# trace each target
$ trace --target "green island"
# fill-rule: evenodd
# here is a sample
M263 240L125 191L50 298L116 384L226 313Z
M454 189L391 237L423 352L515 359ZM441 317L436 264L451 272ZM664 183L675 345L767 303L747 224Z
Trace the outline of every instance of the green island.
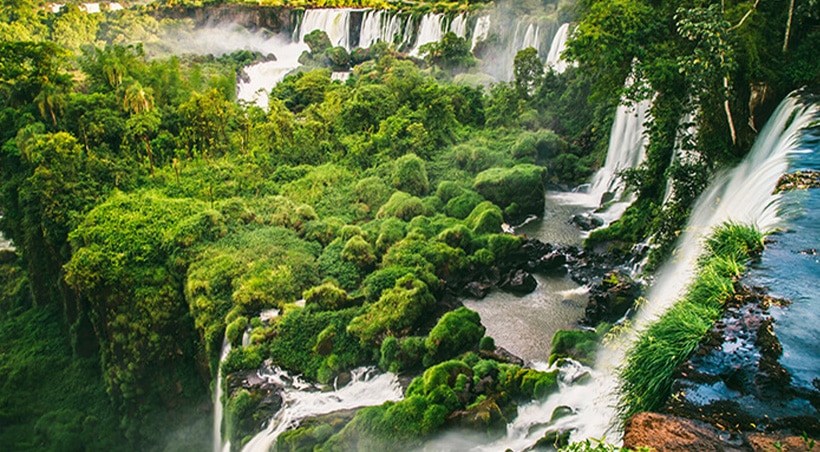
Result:
M213 450L213 394L220 391L225 412L222 434L236 451L261 431L277 410L267 389L243 387L242 380L269 364L328 389L363 365L402 376L402 400L308 419L279 436L275 451L413 449L453 427L499 438L524 404L544 400L559 389L558 370L535 370L495 345L477 313L461 305L465 285L487 275L519 269L532 241L503 229L544 214L546 192L583 185L604 162L618 104L651 99L645 162L621 174L634 200L620 219L589 234L580 253L604 253L610 267L626 262L635 244L649 243L646 273L659 268L670 256L697 199L713 175L743 159L778 101L796 88L820 84L820 3L813 1L660 1L638 0L399 2L378 0L222 2L178 1L107 5L94 15L72 2L55 11L45 2L22 0L0 4L0 231L14 245L0 252L0 451ZM497 35L473 48L467 38L450 32L412 52L383 41L367 49L335 47L325 31L307 33L300 66L270 88L267 109L236 99L245 67L273 59L256 49L204 54L173 46L215 14L249 17L276 32L290 33L306 8L371 8L394 11L416 24L427 14L463 15L472 27L480 14L526 15L536 23L572 22L574 29L563 57L575 64L560 72L548 68L532 46L511 56L510 81L496 80L481 71ZM637 341L621 373L623 416L657 409L670 397L672 372L691 354L718 316L747 260L762 250L762 232L729 222L711 234L694 283L679 303ZM570 359L589 366L613 325L603 321L586 330L560 331L553 337L549 365ZM624 450L597 440L568 444L568 432L542 437L541 446L570 451ZM686 137L690 158L673 158L680 135L694 124L699 133Z

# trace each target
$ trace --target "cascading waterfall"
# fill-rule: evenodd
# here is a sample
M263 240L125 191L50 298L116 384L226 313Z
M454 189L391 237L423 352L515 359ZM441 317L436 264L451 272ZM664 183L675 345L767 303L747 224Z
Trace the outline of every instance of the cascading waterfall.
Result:
M561 55L566 48L566 44L569 38L570 32L570 23L565 23L560 26L553 39L549 50L545 64L548 68L552 68L557 73L563 73L569 65L566 61L561 58Z
M343 47L349 51L350 50L350 14L353 10L344 8L337 9L331 8L325 9L309 9L305 11L297 32L294 33L294 41L299 42L304 42L304 37L311 32L317 30L322 30L327 34L331 44L335 47Z
M463 39L466 35L466 18L463 14L457 16L449 23L446 22L446 15L439 13L427 13L422 18L419 27L415 44L409 54L412 56L419 56L420 47L426 44L440 41L443 35L448 32L452 32Z
M453 19L449 26L449 31L455 34L460 37L466 37L467 23L467 19L465 15L461 14L453 18Z
M229 341L225 337L220 356L219 368L217 374L214 392L214 411L213 434L213 452L230 451L230 443L228 442L223 445L221 431L223 416L223 407L221 399L223 394L222 387L222 374L221 367L222 363L230 352L231 348Z
M471 52L473 51L478 43L483 41L487 39L489 33L491 22L489 15L477 17L474 29L472 33Z
M540 50L541 45L539 37L540 33L540 29L538 25L533 23L526 23L526 27L527 28L522 28L525 24L521 22L516 25L516 29L513 38L512 53L510 54L515 55L518 51L532 47L536 49L540 54Z
M404 28L405 31L409 25L412 29L412 18L408 15L406 19L402 19L401 15L383 10L369 10L364 13L360 30L358 47L364 48L368 48L380 41L390 44L397 44L398 48L404 46L412 34L404 33L400 43L395 43L396 39L401 33Z
M279 386L285 386L282 407L270 421L268 427L249 441L242 450L248 452L267 452L275 442L277 437L283 432L298 425L301 420L308 417L343 410L367 406L378 405L388 401L397 401L402 399L402 391L396 375L389 373L380 373L372 368L359 368L351 372L352 381L345 386L330 392L323 392L298 378L291 378L281 369L275 367L266 371L260 371L259 376Z
M601 205L605 195L614 202L599 214L607 224L619 218L633 200L630 196L623 200L625 185L618 174L622 171L638 167L645 158L645 122L652 104L650 100L644 100L630 105L620 104L616 110L616 115L611 130L606 160L604 166L596 172L587 192L560 193L553 196L563 202L595 208ZM627 84L632 83L628 79Z
M682 294L684 289L692 280L697 259L702 252L702 239L716 226L728 221L753 224L763 231L771 231L780 221L778 215L780 195L772 194L779 177L788 170L789 157L800 151L800 132L817 118L820 107L801 105L793 95L783 102L763 129L747 157L734 169L716 177L697 202L674 256L659 272L644 304L633 320L633 328L599 351L595 369L588 369L590 377L586 383L567 386L541 403L532 404L535 408L522 408L517 419L508 427L508 435L502 443L513 449L530 446L548 430L573 430L571 440L606 437L608 441L619 441L621 433L615 426L618 381L616 370L640 330L668 309ZM545 423L556 406L570 406L574 412L551 425Z

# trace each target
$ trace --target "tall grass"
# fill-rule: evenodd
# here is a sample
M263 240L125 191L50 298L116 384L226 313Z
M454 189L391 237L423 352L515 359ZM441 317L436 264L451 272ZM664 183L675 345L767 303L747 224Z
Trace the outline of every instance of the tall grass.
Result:
M624 420L636 413L658 409L670 397L673 373L695 350L701 340L721 314L723 303L734 294L734 281L744 270L744 263L763 250L763 235L752 226L733 223L726 223L714 229L705 242L705 251L699 260L696 278L688 287L684 296L673 307L641 333L636 343L627 353L624 365L620 371L620 393L619 410Z

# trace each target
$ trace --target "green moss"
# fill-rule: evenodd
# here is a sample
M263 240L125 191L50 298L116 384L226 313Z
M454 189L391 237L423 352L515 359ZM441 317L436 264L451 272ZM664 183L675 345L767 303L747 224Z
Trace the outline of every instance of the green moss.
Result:
M519 206L516 217L532 214L539 216L543 214L545 190L544 181L546 173L545 168L529 164L521 164L510 168L491 168L477 175L475 180L474 187L477 192L486 199L491 201L498 206L505 209L515 202Z

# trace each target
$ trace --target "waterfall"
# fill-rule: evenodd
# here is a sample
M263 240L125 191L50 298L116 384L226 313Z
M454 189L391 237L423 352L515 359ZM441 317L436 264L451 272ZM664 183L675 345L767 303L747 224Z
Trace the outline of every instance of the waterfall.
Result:
M465 14L460 14L453 19L449 26L449 30L448 31L452 32L458 36L463 38L466 37L467 20Z
M633 200L631 197L622 198L625 186L619 175L621 171L638 167L645 158L645 124L651 105L650 99L627 105L622 103L618 106L611 130L606 160L604 166L595 173L589 188L586 192L560 193L553 196L569 204L583 205L592 208L596 208L610 200L615 201L602 212L598 213L607 224L619 218ZM627 80L627 85L633 82Z
M489 34L490 27L491 23L489 14L485 16L477 17L474 29L472 35L471 52L473 51L478 43L486 40Z
M697 259L702 251L702 239L716 226L730 220L754 224L763 231L770 231L779 224L778 211L780 195L772 194L779 177L787 171L789 157L799 151L800 132L818 116L819 107L801 105L795 97L789 97L783 102L763 129L746 158L735 168L716 177L698 200L686 228L679 241L679 247L669 262L662 268L648 294L648 300L635 317L631 331L599 350L595 368L589 370L591 377L586 384L563 387L544 402L535 404L535 414L528 416L529 408L520 410L519 417L508 427L507 445L530 445L548 430L575 429L571 437L573 441L606 436L608 441L619 441L621 433L615 427L618 383L616 369L622 362L625 354L639 331L669 308L682 294L684 289L692 280ZM544 420L549 418L551 407L568 406L573 408L574 414L560 419L554 425L545 425Z
M427 13L422 17L417 36L416 42L413 48L410 52L410 55L414 56L418 56L420 47L425 44L439 41L443 35L442 28L442 22L444 18L443 14Z
M219 452L226 450L230 451L230 444L228 441L223 447L221 431L223 416L223 407L221 399L223 394L222 387L222 373L221 366L224 361L231 350L231 346L226 336L223 340L223 344L220 356L219 367L216 379L214 393L214 411L213 434L213 452Z
M304 42L304 37L311 32L315 30L321 30L325 32L330 40L331 44L335 47L341 46L350 51L350 17L351 9L338 9L328 8L326 9L310 9L306 10L299 26L294 33L294 41L299 42Z
M364 48L368 48L380 41L390 44L397 44L397 49L406 44L411 35L410 33L404 33L401 43L395 43L396 39L407 26L409 24L412 30L412 19L409 15L403 22L401 15L382 10L369 10L364 13L360 30L358 47Z
M270 421L268 427L248 442L242 450L248 452L259 451L267 452L275 442L277 437L283 432L298 425L301 420L308 417L343 410L367 406L378 405L388 401L399 401L402 397L402 389L395 374L387 373L378 374L374 368L359 368L351 372L352 381L345 386L330 392L323 392L297 378L289 379L280 368L274 368L268 371L260 371L259 376L279 385L285 385L282 407Z
M570 33L569 23L565 23L560 26L553 39L550 47L546 61L546 66L552 68L557 73L562 73L568 68L568 63L560 57L561 55L566 48L566 44Z
M513 35L509 51L510 55L514 56L519 51L531 47L535 48L540 54L539 25L529 22L518 22L515 27L515 31Z

